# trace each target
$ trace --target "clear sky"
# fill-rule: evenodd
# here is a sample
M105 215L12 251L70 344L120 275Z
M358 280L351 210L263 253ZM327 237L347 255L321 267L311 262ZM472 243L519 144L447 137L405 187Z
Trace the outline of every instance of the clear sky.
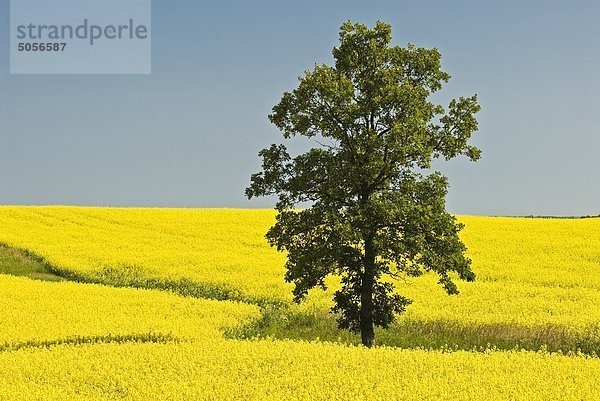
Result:
M266 116L285 90L294 89L297 76L316 63L332 63L331 50L337 43L338 28L347 19L372 25L378 19L392 24L394 42L404 46L408 41L424 47L437 47L443 55L443 68L454 77L437 98L446 103L450 98L477 93L482 107L479 117L480 129L473 142L483 150L483 159L474 164L464 159L434 166L450 177L449 211L462 214L507 215L576 215L600 213L600 129L596 119L600 116L600 1L592 1L238 1L153 0L152 9L152 75L9 75L9 0L0 0L0 204L56 204L129 206L242 207L273 207L273 199L247 201L243 193L251 174L261 167L257 151L281 138Z

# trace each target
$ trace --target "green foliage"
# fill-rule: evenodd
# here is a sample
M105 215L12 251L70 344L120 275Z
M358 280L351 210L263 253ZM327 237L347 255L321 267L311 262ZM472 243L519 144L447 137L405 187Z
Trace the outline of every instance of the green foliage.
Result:
M462 154L475 162L480 156L480 150L467 143L478 127L474 114L480 109L475 96L452 100L447 110L427 99L451 77L440 68L441 56L437 49L418 48L410 44L405 48L391 45L391 27L379 21L372 30L361 24L346 22L340 29L340 45L333 49L334 66L319 65L299 78L299 86L291 92L285 92L269 117L287 139L299 136L314 138L319 146L293 158L283 144L274 144L259 153L263 160L261 172L252 175L251 184L245 192L248 197L277 195L277 223L266 233L270 244L288 253L286 280L295 284L294 295L296 301L301 301L312 287L325 287L325 278L333 273L342 276L342 288L335 295L339 327L361 332L364 345L373 345L373 325L387 327L410 301L396 293L389 279L406 275L417 276L426 271L437 272L440 282L450 295L459 292L450 276L453 271L462 279L472 281L474 276L457 232L463 227L444 209L448 182L440 173L422 174L434 158L450 159ZM293 210L296 204L310 201L311 207L300 211Z
M491 349L509 350L520 349L568 353L580 353L596 357L600 354L600 327L592 325L579 333L564 325L548 324L529 326L514 322L506 323L467 323L447 320L427 321L410 319L405 316L393 323L389 329L377 329L378 345L403 348L444 349L475 351L483 351ZM290 339L300 341L325 341L358 345L361 341L359 336L338 328L331 315L278 308L263 308L261 318L240 326L225 330L224 334L227 338L244 339L257 338Z

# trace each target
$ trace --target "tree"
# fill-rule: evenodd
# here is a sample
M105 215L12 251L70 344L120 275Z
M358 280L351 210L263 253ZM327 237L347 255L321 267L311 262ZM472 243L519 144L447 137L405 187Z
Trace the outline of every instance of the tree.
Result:
M280 251L287 251L286 281L294 283L294 300L299 303L313 286L325 289L325 278L330 275L341 276L341 289L335 293L333 312L337 314L339 327L361 333L362 343L369 348L374 344L374 326L386 327L412 302L394 291L394 279L405 276L418 276L427 271L438 273L441 284L450 295L458 293L453 277L473 282L475 277L458 234L462 227L444 208L449 181L438 172L427 173L434 158L450 159L463 154L473 161L479 160L481 151L467 142L478 127L474 114L479 111L476 95L451 101L447 110L429 101L430 95L439 90L451 77L440 68L441 56L437 49L391 46L391 26L378 21L372 30L362 24L346 22L340 27L340 45L333 49L334 66L318 65L299 78L299 86L291 92L285 92L269 116L270 121L279 128L285 139L301 136L313 138L319 146L292 158L283 144L274 144L260 151L262 171L253 175L245 194L250 197L278 195L276 222L266 235L269 243ZM295 205L306 202L311 206L302 210L294 210Z

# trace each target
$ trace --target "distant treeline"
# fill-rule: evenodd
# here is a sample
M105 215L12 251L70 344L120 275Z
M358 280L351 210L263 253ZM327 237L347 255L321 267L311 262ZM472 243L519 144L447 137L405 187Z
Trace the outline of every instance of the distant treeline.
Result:
M575 216L554 216L538 215L516 216L505 216L507 217L511 217L532 218L553 219L575 219L596 218L600 218L600 213L599 215L595 215Z

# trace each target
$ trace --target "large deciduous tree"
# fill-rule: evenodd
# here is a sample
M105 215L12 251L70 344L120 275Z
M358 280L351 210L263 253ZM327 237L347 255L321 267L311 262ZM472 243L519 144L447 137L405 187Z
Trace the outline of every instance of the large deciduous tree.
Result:
M391 26L379 21L372 30L362 24L346 22L340 29L340 44L333 49L334 66L318 65L300 77L298 88L285 94L268 117L287 139L299 136L314 138L317 146L295 157L290 156L285 146L274 144L258 153L263 159L261 172L251 175L251 185L245 190L248 197L278 195L276 224L267 232L267 240L280 251L287 251L286 281L294 283L294 300L300 302L312 287L325 287L325 278L330 275L341 276L341 289L335 293L333 312L337 314L339 327L361 333L362 343L370 348L374 342L374 326L388 327L411 301L394 291L394 279L403 276L418 276L427 271L438 273L441 284L450 295L458 292L452 276L471 282L475 277L458 234L462 227L445 209L448 181L440 172L428 173L434 158L450 159L462 154L475 162L480 156L480 150L467 142L478 127L475 115L480 108L475 96L452 100L447 108L429 101L431 94L441 89L451 76L441 70L439 51L408 44L406 48L391 45ZM293 210L300 202L311 206L301 210Z

